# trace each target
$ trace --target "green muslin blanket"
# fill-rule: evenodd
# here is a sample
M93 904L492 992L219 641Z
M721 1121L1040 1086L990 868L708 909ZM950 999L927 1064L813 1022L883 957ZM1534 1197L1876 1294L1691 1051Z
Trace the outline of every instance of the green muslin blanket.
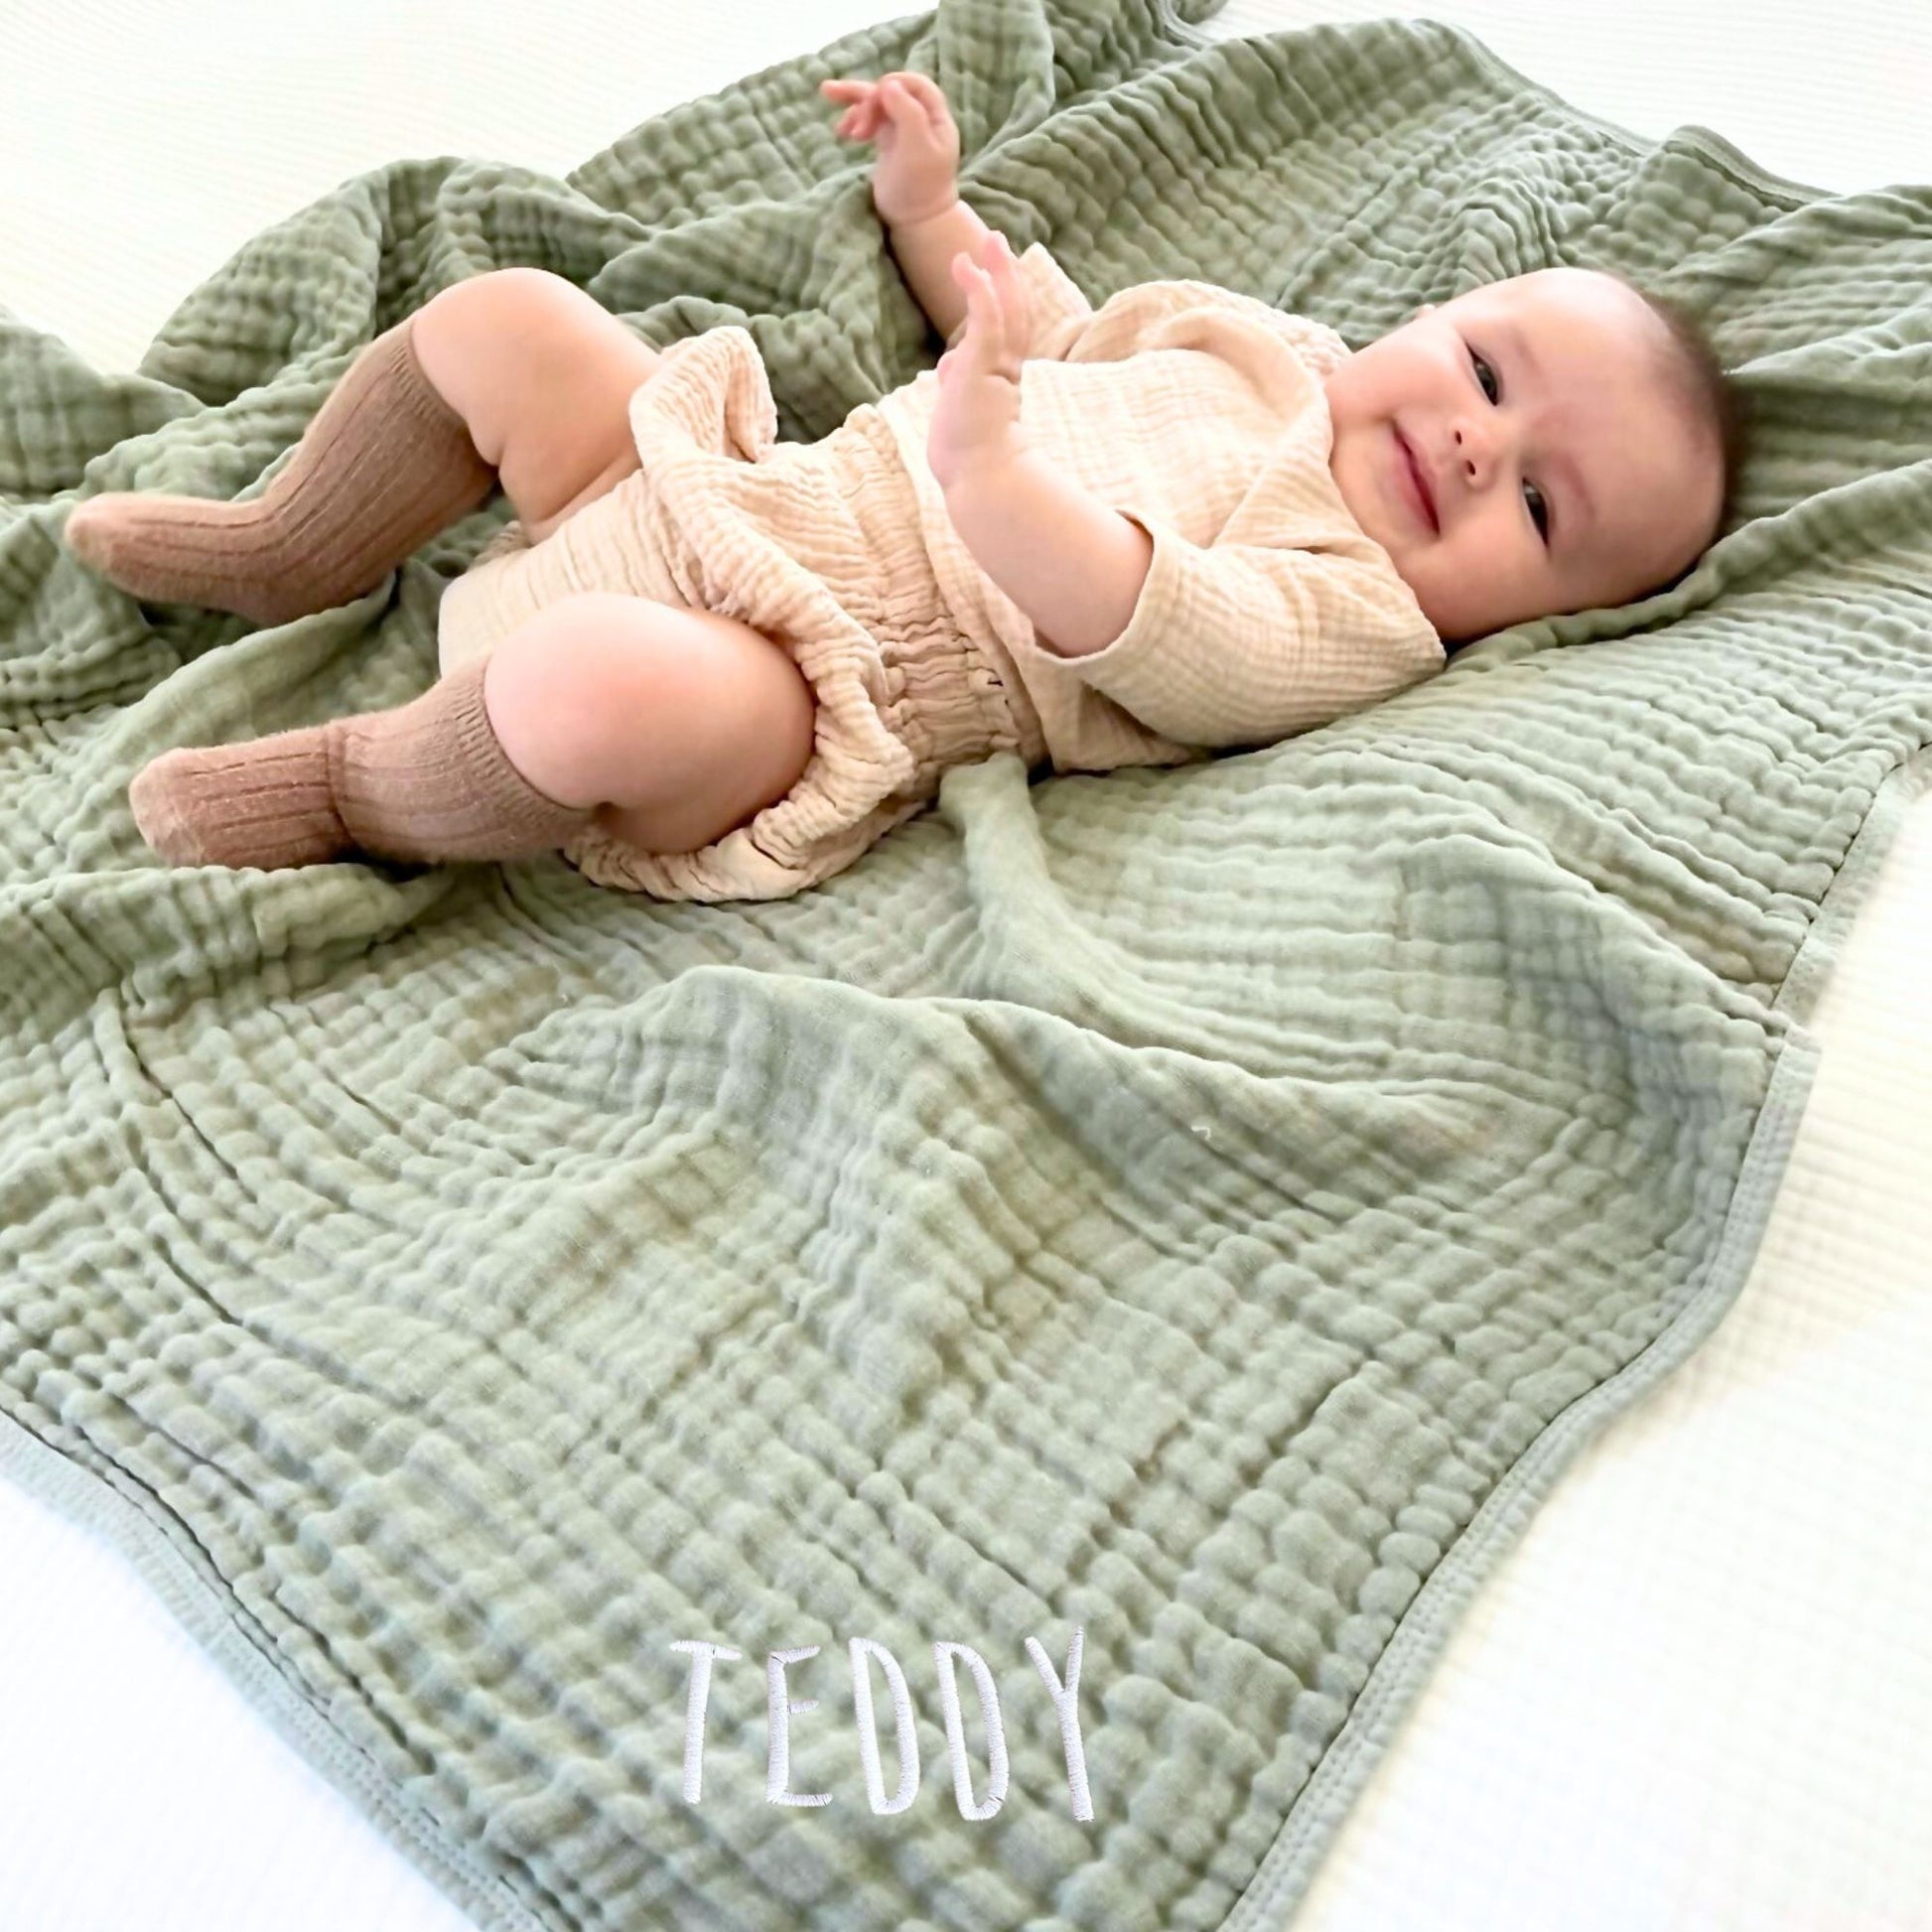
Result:
M262 1712L484 1928L1106 1932L1281 1927L1465 1603L1574 1453L1710 1333L1753 1259L1818 1057L1804 1018L1932 742L1932 189L1831 196L1768 177L1704 129L1641 141L1576 110L1445 25L1393 20L1213 42L1206 0L945 0L653 117L564 179L468 159L405 160L350 181L251 241L181 305L132 374L107 374L10 316L0 337L0 1460L10 1477L113 1538ZM1693 575L1649 602L1498 633L1395 701L1285 743L1184 767L1037 778L1009 757L951 772L936 803L823 888L776 903L669 904L597 889L563 865L168 869L139 840L124 790L151 755L401 703L433 679L437 598L510 512L497 495L357 603L282 627L129 599L84 571L59 543L77 492L251 493L363 344L458 278L516 262L565 274L659 345L725 321L755 334L791 437L817 437L937 355L870 209L869 154L838 143L818 80L908 65L937 76L962 125L967 197L1019 246L1043 241L1093 300L1157 276L1217 280L1370 341L1431 299L1556 261L1612 266L1704 310L1760 417L1739 517Z

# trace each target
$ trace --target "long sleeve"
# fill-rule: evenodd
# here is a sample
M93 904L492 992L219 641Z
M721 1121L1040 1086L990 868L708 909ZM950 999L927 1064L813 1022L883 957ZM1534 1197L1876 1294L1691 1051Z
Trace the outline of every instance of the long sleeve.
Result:
M1404 597L1392 595L1387 575L1352 557L1280 546L1192 543L1160 519L1128 511L1154 541L1149 575L1124 632L1103 650L1057 663L1152 730L1181 744L1210 748L1270 743L1390 697L1443 665L1442 647Z

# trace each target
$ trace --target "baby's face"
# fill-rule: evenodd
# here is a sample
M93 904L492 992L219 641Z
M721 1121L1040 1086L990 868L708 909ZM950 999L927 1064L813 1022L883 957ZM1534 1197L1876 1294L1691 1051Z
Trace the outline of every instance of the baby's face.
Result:
M1711 430L1687 416L1668 377L1669 332L1639 297L1612 278L1563 266L1480 287L1434 308L1349 357L1324 384L1335 433L1329 467L1345 503L1369 537L1384 547L1445 642L1461 642L1522 621L1626 602L1675 578L1714 537L1723 495L1722 453ZM1419 501L1402 446L1405 440L1420 467L1430 503Z

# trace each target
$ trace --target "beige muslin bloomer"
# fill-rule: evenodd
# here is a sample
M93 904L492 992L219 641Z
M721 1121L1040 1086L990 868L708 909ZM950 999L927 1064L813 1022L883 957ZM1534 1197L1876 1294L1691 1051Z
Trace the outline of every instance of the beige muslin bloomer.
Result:
M564 858L597 884L671 899L724 900L783 897L834 875L933 797L945 768L1011 750L1033 764L1044 755L1037 723L1023 700L1013 704L998 663L963 635L945 608L923 550L913 492L877 411L863 406L817 445L779 444L767 376L749 332L729 325L672 345L629 407L642 467L531 547L519 525L509 524L446 592L439 616L439 660L445 673L486 651L545 605L577 592L621 592L722 613L748 622L788 649L813 687L817 708L813 754L792 791L720 840L689 854L652 854L592 825L564 848Z
M720 612L752 624L790 651L818 703L813 754L792 791L714 844L688 854L651 854L592 826L563 852L594 883L661 897L712 900L782 897L831 877L933 798L945 769L1004 752L1065 770L1188 762L1218 747L1267 744L1389 696L1444 666L1444 648L1389 559L1349 515L1326 466L1332 437L1320 377L1349 351L1332 332L1206 283L1159 282L1124 290L1096 311L1037 244L1019 259L1032 317L1020 411L1026 438L1152 535L1153 564L1126 630L1103 650L1066 660L1038 645L1032 623L980 568L954 529L923 452L939 391L930 369L813 444L778 443L770 383L749 331L727 325L672 345L629 405L641 468L534 545L511 523L446 591L438 621L444 672L485 652L546 604L581 591L623 592Z

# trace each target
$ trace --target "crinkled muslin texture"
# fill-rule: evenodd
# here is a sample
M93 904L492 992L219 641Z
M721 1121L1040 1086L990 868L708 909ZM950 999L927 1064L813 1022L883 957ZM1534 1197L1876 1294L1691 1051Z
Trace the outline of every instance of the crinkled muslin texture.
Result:
M483 1928L702 1925L741 1932L1250 1928L1282 1925L1464 1604L1576 1451L1707 1336L1745 1278L1816 1063L1805 1017L1932 738L1932 190L1834 197L1769 178L1703 129L1641 142L1573 109L1446 26L1382 21L1207 44L1166 6L952 0L654 117L562 181L473 159L410 160L347 183L248 243L178 309L132 375L101 375L50 335L0 322L0 1465L118 1543L262 1711ZM936 74L961 120L967 194L1021 248L1038 240L1093 301L1150 278L1200 276L1367 343L1426 301L1556 260L1617 267L1703 309L1761 419L1734 525L1682 584L1639 605L1516 627L1393 699L1261 751L1034 782L1017 753L946 771L936 802L812 893L716 906L608 892L560 861L424 869L355 861L274 873L159 865L127 813L126 783L153 755L403 702L435 676L438 602L508 518L492 500L356 603L272 630L114 593L58 542L76 493L137 487L233 497L258 489L361 345L461 275L525 260L570 276L660 346L728 324L753 337L786 442L819 438L934 358L816 83L909 65Z

